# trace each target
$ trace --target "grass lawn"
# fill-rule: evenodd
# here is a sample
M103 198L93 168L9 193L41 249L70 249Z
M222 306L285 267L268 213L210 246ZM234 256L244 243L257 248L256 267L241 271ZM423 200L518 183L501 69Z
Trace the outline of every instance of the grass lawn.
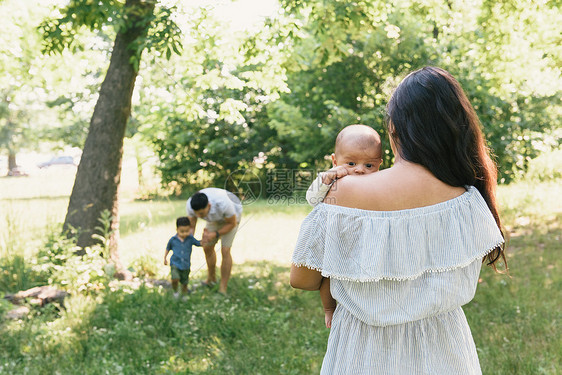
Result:
M148 283L130 284L110 282L103 291L95 293L75 293L65 301L65 309L34 308L28 317L18 321L4 318L9 305L0 299L0 374L313 374L319 372L328 334L323 325L323 315L318 294L294 290L288 285L289 263L300 223L310 209L302 205L272 205L259 201L244 207L243 221L233 247L234 266L228 297L221 297L214 289L198 288L184 301L174 299L167 288ZM475 299L464 308L473 333L484 374L562 374L561 283L562 184L556 181L538 184L522 183L499 187L498 195L506 228L510 235L509 252L510 276L494 274L489 268L483 270ZM33 261L47 234L63 220L73 177L72 171L59 171L55 179L48 173L18 178L0 178L0 293L13 291L8 286L15 275L21 279L18 285L34 286ZM169 269L161 263L165 244L174 231L175 218L185 212L185 200L134 201L126 191L121 206L121 259L136 271L151 269L157 278L168 279ZM202 250L196 247L192 259L192 279L195 283L205 277L205 264ZM23 254L26 264L15 265L14 254Z
M562 278L561 274L562 260L562 186L560 181L539 184L523 183L499 187L498 196L502 210L504 222L510 237L508 241L508 260L510 268L510 277L496 274L487 266L483 271L475 299L464 308L476 343L484 374L562 374L562 329L560 325L562 314Z

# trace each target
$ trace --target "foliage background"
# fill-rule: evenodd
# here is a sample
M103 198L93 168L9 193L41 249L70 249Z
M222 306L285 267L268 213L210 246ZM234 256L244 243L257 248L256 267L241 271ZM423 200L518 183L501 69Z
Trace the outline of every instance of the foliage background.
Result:
M500 182L508 182L521 176L527 170L529 160L560 145L560 64L561 60L560 33L556 26L562 19L562 15L555 2L425 1L404 1L391 5L381 1L321 1L299 2L283 1L280 13L266 23L259 33L238 35L234 38L204 12L192 19L192 44L186 43L186 56L193 58L204 50L197 63L181 63L173 73L173 98L151 97L151 103L158 103L160 121L140 121L163 126L153 142L159 155L164 182L178 182L180 190L190 186L222 185L230 174L237 170L251 168L254 173L266 179L267 171L275 168L292 170L325 168L329 165L325 157L332 152L334 137L343 126L353 123L365 123L374 127L385 139L384 112L386 101L392 89L407 73L426 65L437 65L449 70L460 80L478 113L486 136L500 168ZM392 156L387 145L384 166L390 165Z
M532 158L560 146L562 38L558 26L562 19L558 1L407 0L390 4L383 1L285 1L281 1L264 24L255 21L233 30L218 14L212 2L178 3L170 9L183 36L174 43L184 48L148 54L140 64L140 72L134 95L134 106L127 135L137 145L139 165L152 153L158 157L157 170L167 191L186 194L206 185L224 186L230 175L248 170L265 181L274 169L305 171L327 168L336 132L350 123L364 123L374 127L386 141L384 121L385 103L393 88L407 73L426 65L442 66L459 79L478 113L487 139L500 168L499 182L509 182L524 175ZM57 9L31 0L22 8L13 0L5 0L0 6L6 11L9 31L2 35L0 102L0 150L13 156L21 150L59 148L83 145L90 117L107 64L114 33L111 28L79 29L71 50L58 55L42 55L38 26L45 17L56 15ZM387 143L383 168L393 160Z

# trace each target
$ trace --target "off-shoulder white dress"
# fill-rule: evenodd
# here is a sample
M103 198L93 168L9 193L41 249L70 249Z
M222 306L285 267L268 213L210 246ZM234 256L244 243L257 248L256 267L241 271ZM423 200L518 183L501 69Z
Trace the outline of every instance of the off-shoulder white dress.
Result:
M320 203L303 221L292 260L293 264L321 271L322 275L330 278L331 293L337 302L321 374L387 374L391 375L442 374L482 374L473 339L461 306L467 303L474 297L483 257L494 248L503 242L503 238L486 203L476 188L467 186L467 191L454 199L426 207L395 211L373 211L350 208Z

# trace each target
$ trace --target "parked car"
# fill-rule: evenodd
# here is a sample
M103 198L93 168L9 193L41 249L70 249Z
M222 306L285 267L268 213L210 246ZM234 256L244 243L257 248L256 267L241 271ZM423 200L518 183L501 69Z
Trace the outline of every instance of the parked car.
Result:
M77 164L72 156L58 156L52 158L48 161L40 163L37 166L40 168L45 168L56 165L71 165L76 166Z

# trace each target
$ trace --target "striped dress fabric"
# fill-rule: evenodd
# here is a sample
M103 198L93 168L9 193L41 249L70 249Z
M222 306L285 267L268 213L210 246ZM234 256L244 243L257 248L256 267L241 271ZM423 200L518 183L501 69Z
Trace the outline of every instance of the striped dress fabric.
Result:
M435 205L398 211L373 211L350 208L320 203L303 221L292 260L293 264L321 271L322 275L330 278L331 293L337 302L321 374L390 374L394 375L439 374L481 374L475 345L461 307L474 297L483 257L494 248L503 242L503 238L486 203L476 188L467 186L467 191L458 197Z

